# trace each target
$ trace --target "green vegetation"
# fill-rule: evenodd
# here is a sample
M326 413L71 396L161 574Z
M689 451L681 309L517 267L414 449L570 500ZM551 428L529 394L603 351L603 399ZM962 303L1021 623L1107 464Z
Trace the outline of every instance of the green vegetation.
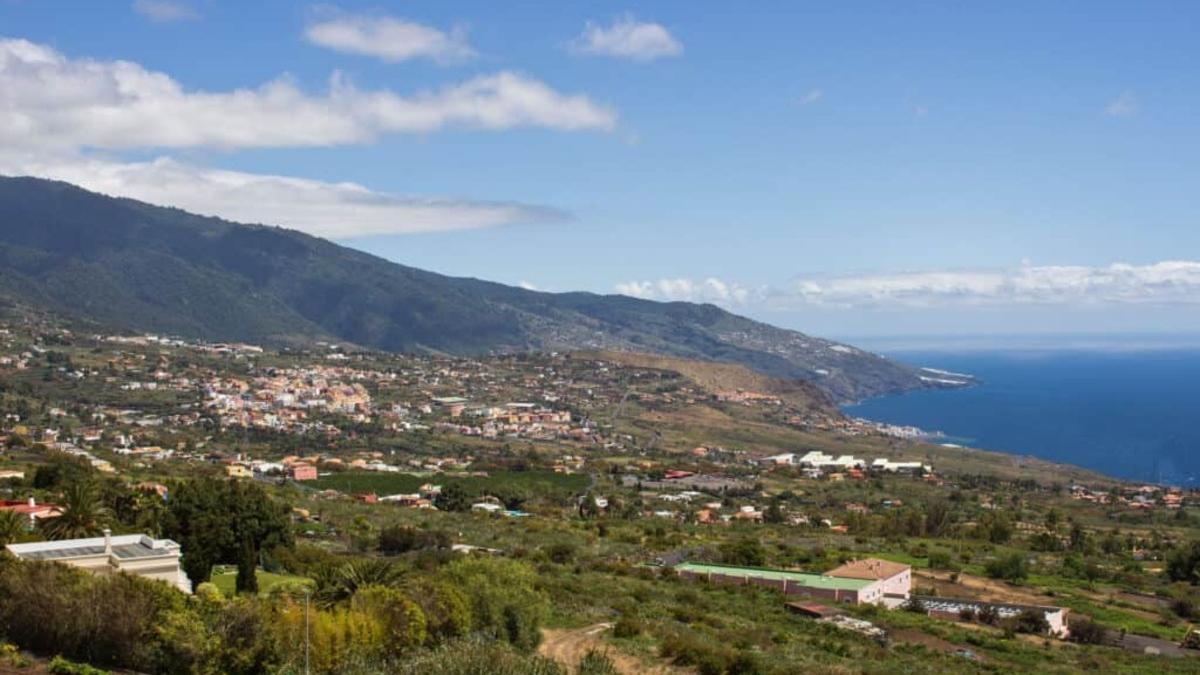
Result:
M196 594L187 597L162 583L124 575L92 576L67 567L0 557L0 663L49 663L154 673L301 673L308 627L310 666L317 673L623 673L675 668L704 673L1194 672L1196 660L1143 654L1143 646L1173 650L1198 614L1198 493L1174 492L1179 508L1166 507L1166 494L1113 481L1078 469L972 450L941 448L885 436L810 404L809 394L733 366L559 354L504 356L470 360L346 351L340 360L307 350L219 353L205 346L110 341L33 318L0 337L0 354L18 354L26 367L0 373L0 467L25 473L0 482L5 499L61 505L70 516L29 530L26 518L0 511L0 539L31 542L62 532L142 533L178 540ZM933 619L915 602L904 612L863 605L840 608L886 632L886 639L791 613L772 589L684 580L657 559L698 571L729 565L771 568L767 576L807 579L864 556L910 564L917 595L1069 608L1073 644L1049 638L1036 611L1003 618L993 611ZM932 463L934 472L810 478L797 466L763 466L758 457L811 450ZM278 390L263 386L284 371L291 388L334 389L361 382L373 405L348 411L268 403ZM543 399L572 414L570 429L486 423L486 407ZM203 390L210 387L294 424L250 424L212 412ZM432 501L370 503L363 495L412 494L426 484L443 487ZM764 388L768 402L716 400L712 388ZM318 465L317 481L289 482L278 469L292 462ZM471 398L472 406L455 417L429 401L438 395ZM481 498L529 515L511 518L470 511ZM121 446L161 448L163 453L116 453ZM158 381L155 392L123 386ZM673 470L704 477L667 480ZM1153 507L1127 505L1136 493Z
M827 342L736 316L709 304L659 303L620 296L539 293L472 279L448 277L403 266L294 231L238 224L88 192L67 184L28 178L0 178L0 268L0 292L62 313L130 330L174 333L215 340L249 340L281 344L298 340L334 339L394 351L434 351L463 354L523 350L537 344L560 349L593 347L599 338L606 346L742 364L771 375L820 381L836 398L847 400L925 386L916 369L861 351L839 354L834 368ZM816 370L829 367L836 375L819 377Z
M256 573L257 585L260 594L270 595L277 587L292 588L297 585L313 585L313 581L306 577L295 575L266 572L260 569ZM211 577L211 582L225 597L235 597L238 592L236 587L237 569L231 571L214 573Z
M361 472L348 471L321 477L305 485L318 489L335 489L351 494L375 493L381 496L387 495L416 493L422 485L429 483L440 484L445 488L457 485L468 495L473 497L488 494L495 496L541 494L570 494L583 490L588 484L587 476L576 474L562 474L544 471L504 472L493 473L486 476L420 475L393 473Z

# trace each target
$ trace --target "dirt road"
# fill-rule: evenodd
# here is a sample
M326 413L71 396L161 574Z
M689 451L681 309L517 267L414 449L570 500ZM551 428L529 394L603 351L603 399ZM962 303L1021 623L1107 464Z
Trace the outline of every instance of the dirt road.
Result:
M612 627L612 623L600 623L577 629L543 629L543 640L538 652L542 655L573 669L589 650L596 649L606 654L623 675L638 675L643 673L653 675L680 675L691 672L661 663L651 663L620 652L604 643L603 634Z

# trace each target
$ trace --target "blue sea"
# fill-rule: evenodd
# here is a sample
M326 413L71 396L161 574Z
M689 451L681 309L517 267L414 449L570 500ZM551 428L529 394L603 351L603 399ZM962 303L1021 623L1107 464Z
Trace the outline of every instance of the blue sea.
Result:
M981 383L969 389L926 391L869 400L844 409L856 417L944 432L947 437L936 441L1028 455L1083 466L1120 478L1192 486L1200 480L1200 349L1102 350L1025 349L973 351L883 351L887 356L921 366L974 375Z

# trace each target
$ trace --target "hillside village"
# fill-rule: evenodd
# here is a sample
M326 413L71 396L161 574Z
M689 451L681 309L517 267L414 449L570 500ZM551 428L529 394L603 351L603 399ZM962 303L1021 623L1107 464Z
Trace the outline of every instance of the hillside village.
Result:
M937 434L845 417L818 392L720 367L601 353L556 353L467 359L383 354L332 344L293 350L82 330L45 319L25 319L0 328L0 509L18 528L6 534L9 554L25 561L63 560L76 567L166 580L186 594L209 593L208 581L189 577L189 547L198 541L169 518L177 494L198 479L246 486L285 508L292 549L262 550L256 575L305 585L326 583L311 565L372 560L394 565L445 565L452 557L509 559L544 572L533 590L549 601L547 616L568 624L617 626L602 644L642 663L688 668L711 657L730 673L737 658L751 659L762 672L783 672L794 646L837 635L815 663L832 664L879 650L929 650L950 664L1013 664L1047 648L1065 673L1089 658L1175 669L1185 659L1196 589L1172 570L1195 537L1200 494L1172 487L1122 483L1080 469L937 444ZM791 637L721 651L678 636L679 622L714 637L752 629L765 613ZM106 517L100 525L63 529L78 508L76 480L103 487ZM578 574L595 584L611 583L654 603L595 598L581 605ZM728 623L690 617L704 608L741 617ZM1047 640L1044 647L1019 639L1021 634ZM62 540L58 531L88 535Z

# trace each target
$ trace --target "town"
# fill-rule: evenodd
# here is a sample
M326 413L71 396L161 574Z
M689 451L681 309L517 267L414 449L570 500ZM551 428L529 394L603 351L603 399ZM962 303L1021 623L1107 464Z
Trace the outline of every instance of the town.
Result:
M44 319L9 323L0 332L0 513L8 555L30 564L56 561L101 576L121 573L168 585L193 598L262 592L263 612L286 613L305 594L338 593L331 571L370 563L446 572L506 561L540 571L527 589L541 609L531 625L550 644L568 640L577 658L608 649L624 663L718 672L777 672L802 645L826 665L883 651L953 667L1014 667L1026 659L1047 659L1066 672L1095 657L1112 664L1188 669L1196 593L1189 581L1200 557L1190 558L1200 494L1174 487L1123 483L1072 467L931 443L937 434L848 418L819 394L720 364L645 359L629 353L556 353L459 358L383 354L330 343L280 351L247 344L212 344L166 336L96 334ZM226 550L186 523L207 508L247 508L256 500L284 508L248 562L235 546ZM741 634L765 616L787 636L749 643ZM188 490L200 483L229 492L228 505L206 505ZM680 625L712 635L711 644L679 632ZM393 655L439 643L426 635ZM216 552L200 568L195 547Z

